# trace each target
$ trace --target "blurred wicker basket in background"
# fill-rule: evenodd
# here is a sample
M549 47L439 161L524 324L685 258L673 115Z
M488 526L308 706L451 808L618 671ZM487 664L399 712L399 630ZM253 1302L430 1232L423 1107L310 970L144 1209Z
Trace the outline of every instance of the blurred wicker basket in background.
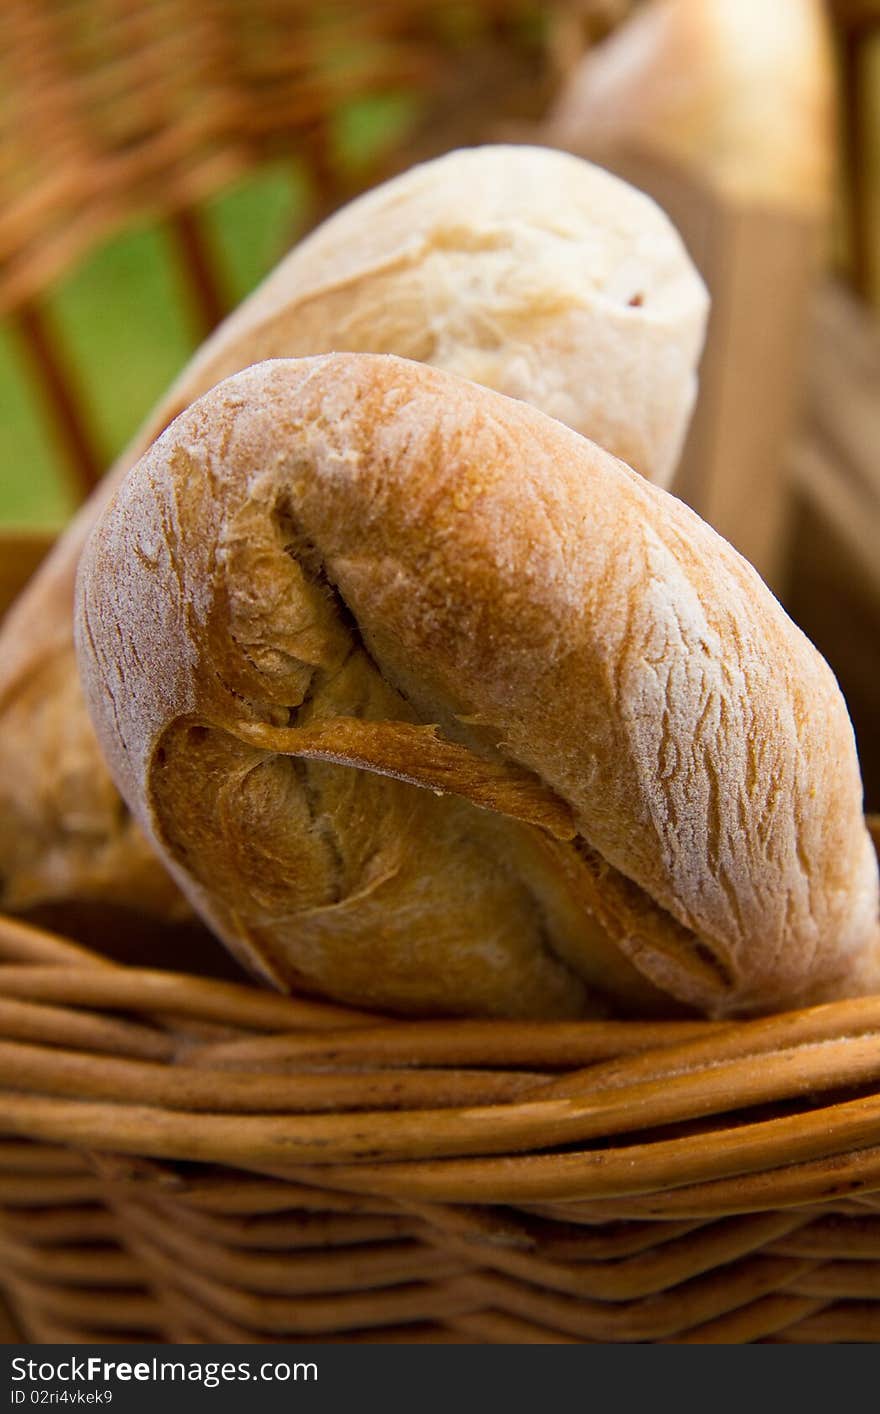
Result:
M548 1343L610 1341L880 1340L880 1000L864 999L756 1022L583 1023L401 1022L259 991L196 934L182 967L165 939L116 936L89 948L74 916L55 918L56 933L13 919L0 919L0 1281L25 1338L38 1341L254 1341L283 1339ZM420 157L538 120L571 58L629 10L627 3L375 3L311 5L295 0L11 0L1 17L4 109L0 122L0 310L14 321L62 440L67 473L82 498L104 467L70 361L44 302L62 273L123 224L149 216L166 222L197 328L213 328L226 303L200 219L203 199L271 154L295 152L311 171L314 220L363 186ZM851 367L870 368L877 336L835 291L825 296L808 376L809 414L791 457L797 468L787 580L792 599L833 664L835 605L859 605L867 645L875 622L875 571L853 571L852 538L866 536L864 507L828 518L841 464L861 487L867 432L828 390L847 348ZM416 95L417 122L355 174L337 159L332 126L340 99L403 89ZM0 606L10 598L48 547L47 535L0 535ZM865 646L851 654L867 761L875 761L875 674ZM851 36L877 7L839 6ZM847 407L867 408L855 371L847 380ZM857 258L864 216L858 198L850 209Z

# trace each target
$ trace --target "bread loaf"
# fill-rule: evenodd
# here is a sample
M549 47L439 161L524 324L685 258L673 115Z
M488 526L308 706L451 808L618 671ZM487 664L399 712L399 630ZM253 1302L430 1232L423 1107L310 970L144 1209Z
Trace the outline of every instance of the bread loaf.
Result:
M722 1017L860 991L878 983L878 866L864 823L851 723L831 672L746 562L684 505L540 411L439 371L387 356L334 355L264 363L226 381L180 416L133 471L94 532L81 565L78 611L79 664L97 732L122 793L195 906L237 954L279 982L398 1011L565 1016L600 1004L643 1011L679 1002Z
M349 205L302 243L204 346L84 509L14 608L0 633L0 907L20 909L49 898L105 898L162 914L181 910L182 902L159 869L107 776L78 688L72 644L73 580L84 537L123 475L173 417L222 378L266 357L346 349L397 353L426 360L535 403L594 436L650 477L666 478L673 468L693 400L707 304L705 290L670 223L649 199L581 159L534 148L489 147L456 153L417 168Z
M652 481L669 484L696 394L696 374L708 307L706 291L673 227L657 205L625 182L571 154L526 146L488 146L458 151L418 167L364 195L332 218L290 256L205 347L181 390L186 398L194 383L205 389L240 369L237 350L247 345L258 359L343 350L391 353L437 366L533 404L596 441Z
M545 126L545 139L601 160L618 150L666 160L697 174L719 190L738 200L790 211L822 211L829 201L833 174L834 93L833 62L824 5L815 0L648 0L628 21L584 57L561 92Z

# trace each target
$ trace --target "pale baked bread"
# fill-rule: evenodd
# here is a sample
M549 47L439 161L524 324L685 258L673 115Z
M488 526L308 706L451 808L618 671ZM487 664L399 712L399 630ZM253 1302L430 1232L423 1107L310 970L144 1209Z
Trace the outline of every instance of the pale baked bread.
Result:
M831 671L745 561L683 504L541 412L450 375L391 357L334 355L265 363L228 380L180 417L132 472L93 534L81 563L78 611L79 660L90 710L119 787L196 907L239 955L278 981L400 1011L562 1016L609 997L617 1008L647 1010L666 997L724 1016L868 989L878 981L878 865L865 827L852 727Z
M627 22L585 56L569 80L549 117L546 138L572 150L598 156L624 146L632 153L653 154L698 172L705 180L740 199L798 211L825 207L830 195L834 144L834 70L823 0L649 0Z
M165 914L181 904L122 805L101 761L75 677L71 617L74 574L83 539L119 479L173 416L225 376L266 357L348 349L397 353L422 358L536 403L597 438L649 476L665 479L673 468L692 404L707 303L706 292L671 224L648 198L577 158L534 148L490 147L456 153L422 166L354 202L302 243L196 356L22 596L0 632L0 907L20 909L52 897L106 898Z
M655 202L611 174L568 153L537 147L500 145L461 150L412 169L347 206L297 249L203 348L180 391L187 398L194 381L205 389L240 369L236 351L248 341L257 359L341 350L392 353L445 369L538 406L620 457L652 481L668 485L678 458L696 392L696 372L708 309L707 293L674 228Z

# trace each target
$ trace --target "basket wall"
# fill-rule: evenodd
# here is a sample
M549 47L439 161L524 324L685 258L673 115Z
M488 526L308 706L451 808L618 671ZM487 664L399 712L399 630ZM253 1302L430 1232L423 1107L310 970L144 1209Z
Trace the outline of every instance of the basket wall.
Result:
M340 1007L261 993L248 985L120 964L36 928L6 919L0 925L0 1243L3 1289L27 1337L35 1341L430 1341L498 1343L862 1341L880 1340L880 998L861 999L746 1023L390 1021Z

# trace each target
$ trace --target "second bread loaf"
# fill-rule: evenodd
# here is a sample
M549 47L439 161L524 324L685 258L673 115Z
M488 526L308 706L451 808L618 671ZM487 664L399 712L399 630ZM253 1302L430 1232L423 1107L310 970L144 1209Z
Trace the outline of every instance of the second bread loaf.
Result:
M672 469L692 405L707 302L704 288L671 224L647 197L580 159L546 150L501 146L459 152L422 165L352 203L314 232L218 330L177 381L110 477L86 506L8 617L0 635L0 907L21 909L48 899L99 898L163 914L178 912L181 903L119 800L97 748L76 678L72 637L73 578L85 535L127 469L174 416L223 378L267 357L349 350L395 353L428 361L528 400L588 433L652 478L665 479Z

